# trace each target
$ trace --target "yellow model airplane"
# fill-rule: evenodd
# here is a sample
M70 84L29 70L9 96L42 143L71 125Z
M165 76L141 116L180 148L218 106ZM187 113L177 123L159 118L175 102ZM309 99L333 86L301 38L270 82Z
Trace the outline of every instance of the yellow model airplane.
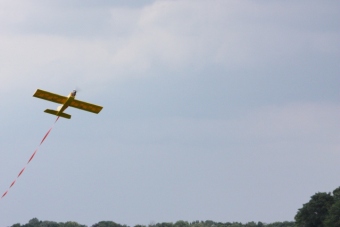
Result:
M104 107L81 101L75 99L76 94L76 90L73 90L67 97L56 94L49 92L43 90L37 89L33 96L39 98L54 102L61 104L57 109L57 110L46 109L44 112L62 117L69 119L71 118L71 115L67 114L63 112L68 106L72 107L87 111L98 114L102 109Z

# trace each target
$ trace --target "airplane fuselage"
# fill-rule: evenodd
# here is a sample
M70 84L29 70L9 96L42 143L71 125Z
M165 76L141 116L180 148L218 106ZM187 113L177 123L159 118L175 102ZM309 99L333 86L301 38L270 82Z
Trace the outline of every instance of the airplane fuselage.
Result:
M58 111L56 115L59 116L63 113L63 112L71 103L75 98L75 94L71 93L67 96L67 99L64 104L59 106L57 109L57 111Z

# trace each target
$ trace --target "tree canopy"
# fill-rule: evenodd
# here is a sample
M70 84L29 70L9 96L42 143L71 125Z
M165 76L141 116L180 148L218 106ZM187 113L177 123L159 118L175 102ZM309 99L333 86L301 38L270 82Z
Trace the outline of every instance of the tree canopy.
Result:
M340 227L340 187L339 187L333 191L333 194L322 192L324 193L319 192L313 195L308 203L303 204L303 207L299 209L295 217L296 225L298 227Z

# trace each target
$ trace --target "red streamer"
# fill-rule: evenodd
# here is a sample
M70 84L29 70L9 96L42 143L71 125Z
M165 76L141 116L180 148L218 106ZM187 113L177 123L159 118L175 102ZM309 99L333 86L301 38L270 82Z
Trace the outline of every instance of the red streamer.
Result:
M2 198L8 193L8 189L2 196L1 198Z
M26 167L24 167L20 172L17 177L17 178L20 177L20 176L24 171Z
M37 151L36 149L35 151L27 163L27 164L32 160L35 155Z
M10 188L15 184L16 180L14 180L10 186Z
M51 127L49 130L45 135L42 140L40 144L41 145L47 137L52 129Z
M40 143L38 147L31 156L27 163L26 164L26 165L19 173L17 177L11 184L7 190L2 196L0 199L1 199L6 196L10 188L15 184L17 179L22 175L27 166L31 161L34 157L42 143L43 143L51 131L54 126L54 124L58 121L59 117L60 116L58 116L53 125L47 132Z

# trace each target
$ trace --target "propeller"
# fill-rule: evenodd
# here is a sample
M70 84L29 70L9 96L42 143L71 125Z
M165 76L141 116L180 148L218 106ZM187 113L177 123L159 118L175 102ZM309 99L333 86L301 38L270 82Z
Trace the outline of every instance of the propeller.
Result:
M79 92L80 89L76 87L72 92L72 96L76 96L77 92Z
M78 92L82 90L77 86L76 86L74 90L74 91Z

